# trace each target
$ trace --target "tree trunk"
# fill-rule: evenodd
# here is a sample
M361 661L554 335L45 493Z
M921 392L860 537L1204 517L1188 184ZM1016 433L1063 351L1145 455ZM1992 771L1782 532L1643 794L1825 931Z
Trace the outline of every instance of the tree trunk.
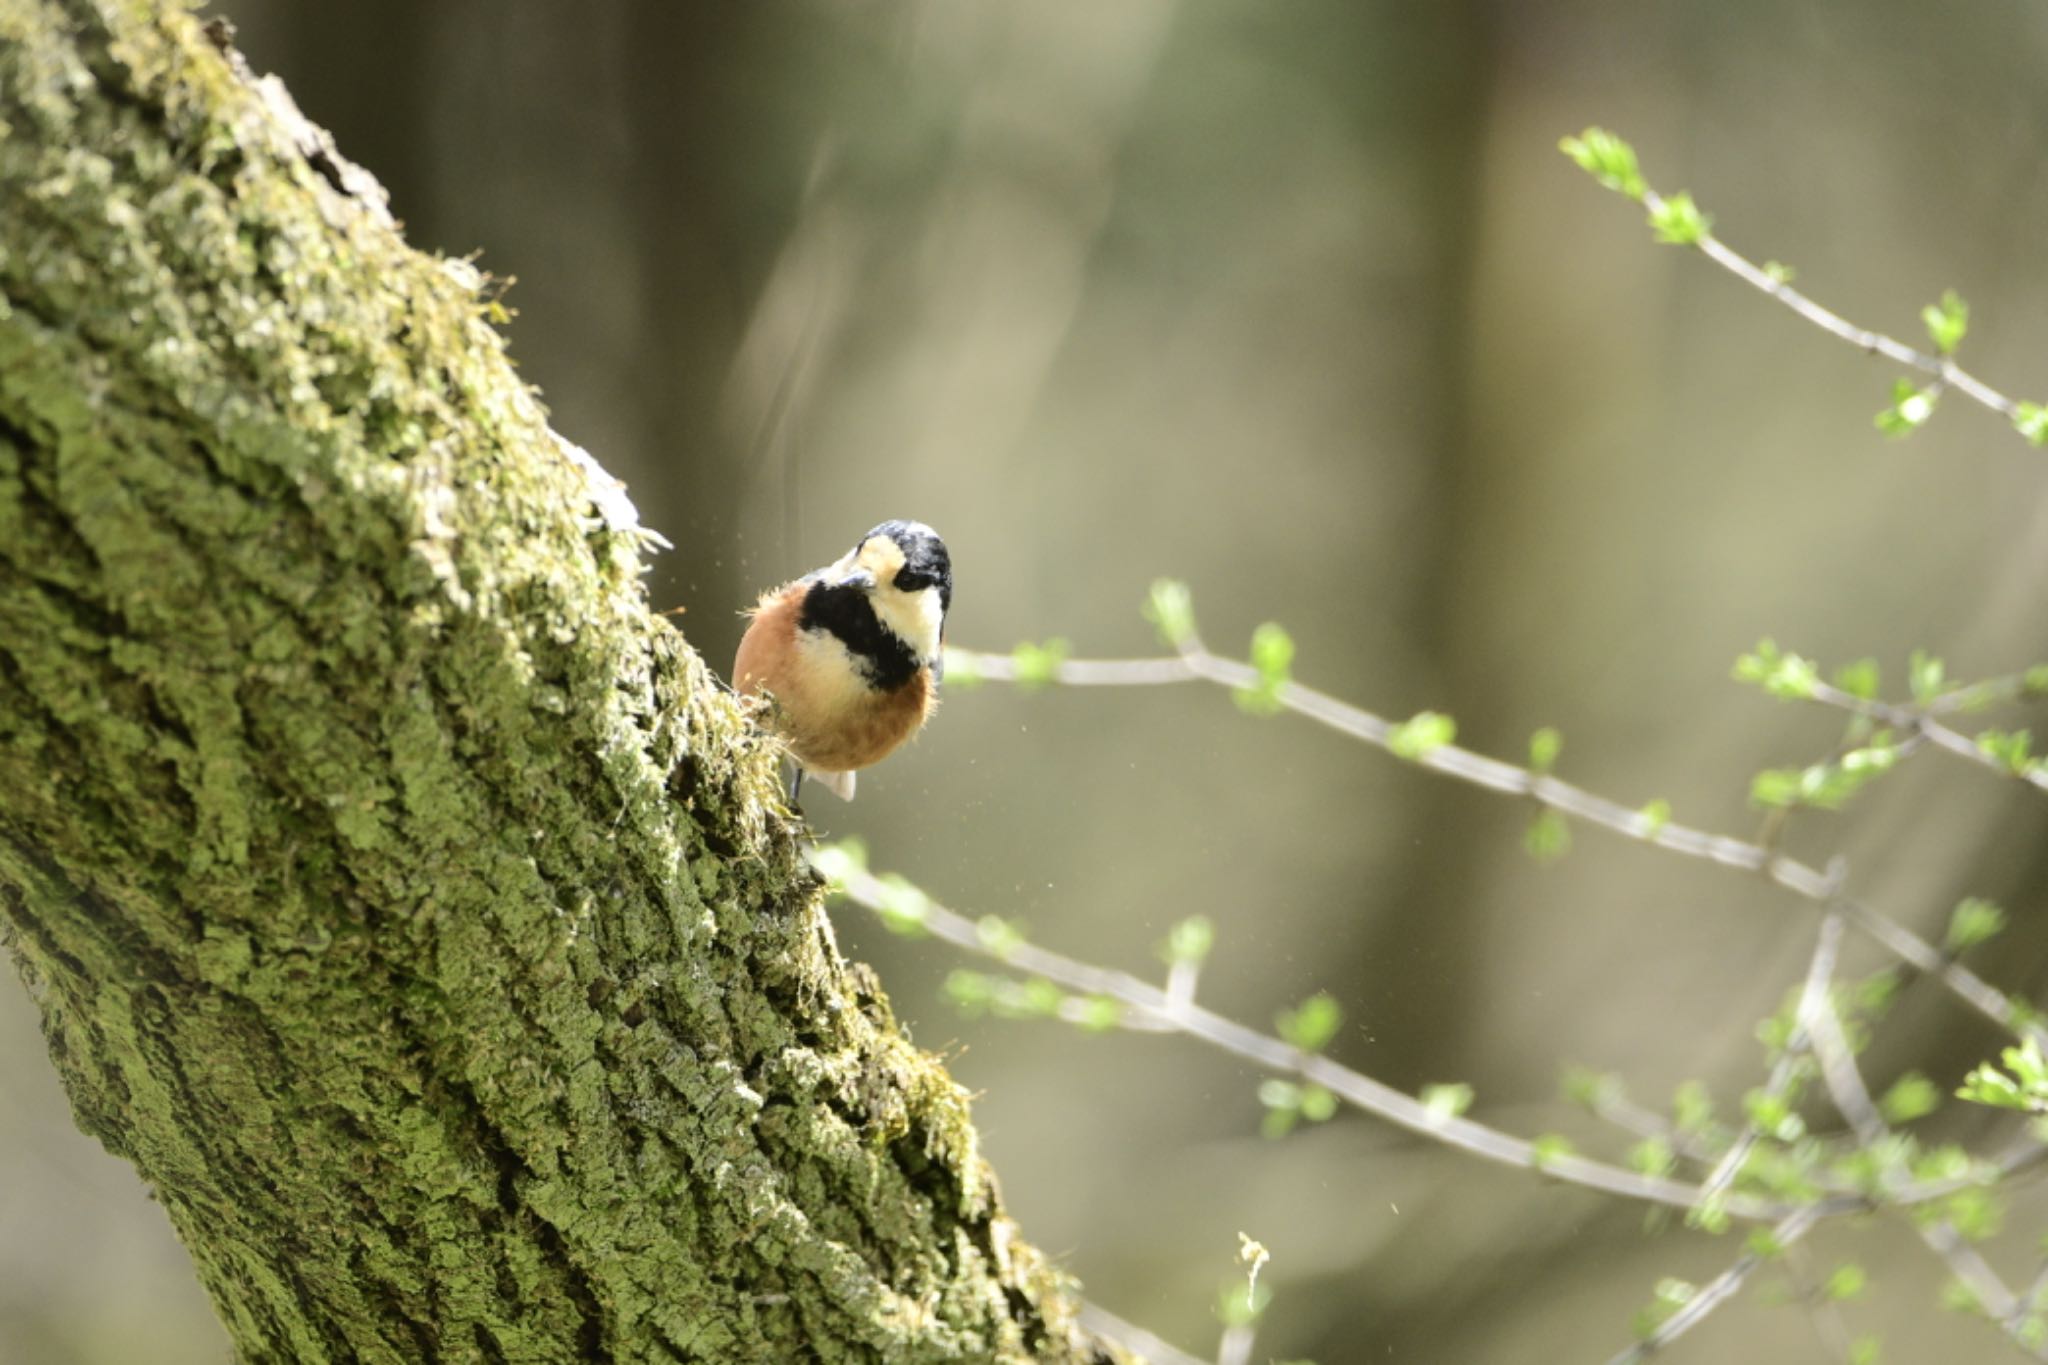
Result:
M373 184L179 6L131 0L0 0L0 932L33 995L80 1124L138 1167L172 1218L241 1356L249 1361L1110 1359L1074 1325L1072 1291L1013 1232L980 1159L961 1090L901 1036L868 973L840 960L767 751L687 644L646 610L632 509L547 423L505 358L487 288L470 267L409 252Z

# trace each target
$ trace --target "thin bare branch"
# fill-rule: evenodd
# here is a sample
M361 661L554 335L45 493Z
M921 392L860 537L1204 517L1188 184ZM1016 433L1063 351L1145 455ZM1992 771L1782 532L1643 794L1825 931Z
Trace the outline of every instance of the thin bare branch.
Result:
M1864 1080L1831 1001L1824 992L1816 999L1802 1003L1801 1012L1830 1100L1850 1126L1859 1147L1876 1154L1891 1142L1892 1132ZM1915 1225L1916 1232L1967 1288L1989 1317L2024 1354L2048 1361L2048 1344L2028 1341L2020 1329L2024 1313L2021 1302L1996 1271L1947 1218ZM1826 923L1837 922L1832 913Z
M1935 746L2005 777L2015 778L2048 791L2048 767L2033 766L2018 774L1967 735L1939 721L1934 704L1915 707L1862 698L1826 683L1816 681L1813 687L1812 700L1859 715L1905 733L1908 737L1919 736Z
M1840 899L1825 872L1756 843L1714 834L1665 819L1660 813L1623 805L1553 777L1448 744L1431 749L1412 761L1418 765L1500 793L1521 797L1620 835L1722 866L1760 875L1806 900L1837 904L1852 926L1907 964L1937 980L1968 1007L2019 1038L2035 1032L2030 1013L2020 1010L2003 994L1906 927L1852 900ZM1078 686L1153 685L1205 681L1235 689L1259 687L1262 676L1248 663L1215 655L1191 637L1177 656L1108 660L1060 660L1051 668L1051 682ZM1396 723L1291 680L1272 694L1281 707L1354 738L1390 751ZM1020 671L1010 655L951 648L947 654L949 668L958 675L993 681L1017 681Z
M1319 1085L1355 1107L1412 1132L1496 1163L1539 1171L1547 1177L1620 1196L1680 1208L1695 1207L1704 1191L1697 1185L1629 1170L1575 1154L1540 1154L1535 1144L1467 1118L1442 1114L1419 1100L1321 1055L1302 1052L1282 1040L1223 1017L1192 1001L1176 1002L1165 991L1126 972L1085 964L1034 944L1014 943L992 952L974 920L922 896L915 922L935 937L1083 994L1113 999L1127 1011L1125 1025L1142 1030L1182 1033L1265 1068ZM877 876L834 859L820 868L850 900L885 914L898 903L899 891ZM1731 1216L1750 1221L1773 1221L1793 1212L1792 1204L1736 1193L1721 1204ZM1870 1203L1859 1195L1830 1196L1816 1205L1824 1215L1867 1210Z
M1795 1016L1794 1031L1773 1068L1765 1088L1772 1098L1783 1097L1797 1075L1800 1064L1813 1042L1806 1021L1818 1005L1825 1003L1839 956L1842 933L1842 918L1833 910L1824 917L1809 964ZM1703 1183L1704 1196L1712 1199L1728 1188L1763 1135L1753 1120L1745 1124L1744 1129Z
M1650 1335L1610 1357L1607 1365L1638 1365L1704 1321L1707 1316L1734 1296L1753 1272L1768 1258L1754 1248L1746 1251L1712 1281L1698 1289L1673 1315L1662 1322ZM1771 1230L1771 1237L1778 1248L1790 1247L1806 1235L1821 1218L1817 1206L1804 1207L1781 1219Z
M1925 352L1885 334L1853 324L1791 286L1781 274L1755 264L1710 233L1702 233L1695 245L1707 258L1809 322L1870 355L1878 356L1927 375L1943 389L1951 388L2012 422L2020 416L2020 404L1962 369L1949 357ZM1641 197L1644 205L1655 216L1667 201L1647 188Z

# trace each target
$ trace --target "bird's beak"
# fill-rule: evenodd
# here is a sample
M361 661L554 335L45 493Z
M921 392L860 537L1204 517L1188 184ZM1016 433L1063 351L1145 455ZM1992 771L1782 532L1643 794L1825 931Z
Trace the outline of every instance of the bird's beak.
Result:
M876 580L872 571L863 568L852 571L842 576L835 582L834 586L858 589L862 591L872 591L876 585Z

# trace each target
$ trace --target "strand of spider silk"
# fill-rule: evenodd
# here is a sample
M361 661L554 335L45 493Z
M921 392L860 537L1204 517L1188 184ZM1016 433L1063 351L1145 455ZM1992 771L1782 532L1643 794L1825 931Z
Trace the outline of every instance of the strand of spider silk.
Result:
M1832 1103L1849 1126L1859 1146L1868 1153L1888 1144L1893 1133L1869 1092L1830 999L1824 996L1801 1004L1823 1082ZM1928 1247L1947 1264L1952 1274L1967 1287L1987 1314L2021 1351L2037 1359L2048 1359L2048 1343L2026 1341L2019 1327L2026 1308L1992 1266L1962 1236L1951 1220L1944 1218L1929 1222L1915 1221L1915 1230Z
M1715 1279L1700 1287L1673 1315L1662 1322L1652 1333L1612 1356L1606 1365L1637 1365L1700 1324L1713 1311L1733 1297L1750 1275L1768 1258L1752 1248L1741 1255ZM1771 1229L1770 1236L1778 1249L1787 1248L1801 1240L1821 1219L1817 1206L1806 1206L1786 1216Z
M1928 354L1888 336L1851 323L1739 254L1709 233L1702 233L1696 244L1703 255L1808 321L1861 350L1930 375L1945 385L1956 389L1983 406L2010 419L2016 416L2018 403L1957 367L1948 357ZM1654 213L1665 202L1654 191L1645 191L1642 203Z
M1324 1088L1362 1110L1402 1128L1497 1163L1539 1171L1546 1176L1611 1194L1679 1208L1692 1208L1703 1194L1699 1185L1639 1173L1575 1154L1538 1155L1536 1145L1475 1121L1433 1110L1420 1100L1318 1054L1306 1053L1190 1001L1172 1001L1163 990L1127 973L1083 963L1027 942L992 954L971 919L926 898L920 901L919 927L948 942L1082 993L1112 998L1139 1015L1138 1027L1185 1034L1273 1071L1288 1073ZM839 887L853 900L879 913L896 902L892 888L867 871L832 869ZM1728 1214L1751 1222L1785 1218L1793 1205L1744 1193L1725 1200ZM1867 1210L1870 1203L1858 1194L1826 1197L1816 1205L1827 1215Z
M1447 743L1411 760L1421 766L1497 792L1524 797L1586 822L1665 849L1722 866L1758 874L1810 901L1839 904L1852 926L1911 967L1938 980L1966 1005L2015 1037L2035 1034L2004 994L1904 926L1853 901L1836 900L1826 873L1763 846L1662 820L1558 780ZM1075 686L1144 686L1206 681L1237 689L1261 686L1263 678L1250 664L1217 656L1192 640L1179 656L1102 660L1061 660L1052 668L1052 681ZM1291 680L1279 687L1274 697L1283 707L1351 737L1388 750L1396 726L1385 719ZM1011 656L952 648L947 652L957 671L993 681L1016 681L1018 672Z

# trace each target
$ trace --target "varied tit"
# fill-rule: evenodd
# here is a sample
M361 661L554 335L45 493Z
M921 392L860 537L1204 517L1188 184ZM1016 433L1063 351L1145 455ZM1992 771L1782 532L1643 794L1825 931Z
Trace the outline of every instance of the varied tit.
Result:
M807 772L844 800L854 797L856 771L881 760L920 730L936 704L946 617L953 592L949 554L937 532L919 522L891 520L874 527L840 560L761 596L737 651L732 682L739 694L767 696L769 724L784 738L799 767L791 799Z

